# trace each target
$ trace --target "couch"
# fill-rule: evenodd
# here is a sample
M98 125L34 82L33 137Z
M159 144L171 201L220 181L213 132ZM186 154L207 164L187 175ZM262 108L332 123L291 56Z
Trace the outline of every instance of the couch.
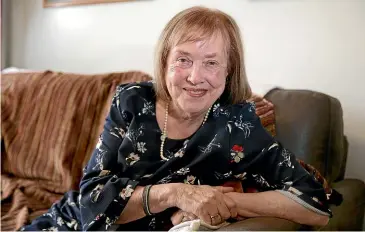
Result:
M88 160L96 144L117 85L134 81L144 81L152 79L147 74L136 71L90 75L46 71L42 72L4 74L1 78L1 147L2 157L1 188L1 230L15 230L44 212L68 190L77 189L82 173L82 169ZM317 168L334 188L343 195L344 201L340 206L332 206L334 216L325 228L309 228L283 219L271 218L254 218L229 225L220 230L297 230L301 229L326 230L361 230L364 216L365 185L362 181L353 179L344 179L348 143L343 132L342 108L338 100L327 95L311 91L297 90L273 89L264 97L275 104L276 124L276 135L279 141L296 154L301 159Z

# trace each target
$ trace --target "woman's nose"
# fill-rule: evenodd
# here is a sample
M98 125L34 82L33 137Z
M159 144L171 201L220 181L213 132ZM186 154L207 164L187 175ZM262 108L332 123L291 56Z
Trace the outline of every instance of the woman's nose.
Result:
M194 85L199 84L204 82L204 73L203 75L202 65L198 63L194 63L192 67L190 75L188 77L188 81L192 83Z

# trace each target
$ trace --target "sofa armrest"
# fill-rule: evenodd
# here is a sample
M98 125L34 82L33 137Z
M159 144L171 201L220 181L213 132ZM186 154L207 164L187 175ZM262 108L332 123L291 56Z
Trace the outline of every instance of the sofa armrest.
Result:
M300 230L305 228L305 226L296 223L285 219L269 217L258 217L256 218L251 218L228 225L219 229L221 231L260 231L264 230L275 231L295 231Z
M355 179L347 179L340 181L333 184L333 188L343 195L343 201L341 205L337 206L330 206L333 213L333 216L325 227L314 229L321 230L330 231L353 230L359 231L363 230L363 226L365 203L365 184L363 181Z

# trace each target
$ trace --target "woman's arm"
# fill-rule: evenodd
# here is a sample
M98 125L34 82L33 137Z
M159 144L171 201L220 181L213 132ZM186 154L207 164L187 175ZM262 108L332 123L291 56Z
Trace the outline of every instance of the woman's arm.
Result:
M235 201L237 208L239 216L248 218L253 217L259 217L264 216L281 218L293 221L297 223L302 224L316 226L323 226L327 224L329 220L328 216L318 214L306 208L292 200L280 193L275 191L265 191L267 192L251 193L239 193L235 192L229 193L225 193Z
M207 223L212 224L218 224L221 222L212 222L210 216L213 215L220 214L224 220L232 217L236 217L237 215L236 205L233 200L224 195L224 193L232 192L234 188L227 187L195 186L179 183L172 183L168 184L153 185L150 190L148 199L148 203L151 213L158 213L163 211L168 208L174 207L178 207L193 215L196 215ZM146 216L143 209L142 198L142 194L144 187L137 186L116 223L117 224L122 224L137 220Z
M123 86L119 86L113 98L109 113L104 124L104 129L99 139L98 144L84 170L84 174L80 183L80 193L79 200L82 231L93 230L108 230L119 218L134 192L140 186L139 179L129 174L135 160L133 150L128 148L128 143L132 143L129 137L129 132L130 124L136 113L135 104L139 97L138 88L133 88L135 84L128 84ZM125 144L124 150L121 144Z
M160 185L155 185L151 187L149 194L149 203L150 211L154 213L158 213L163 211L168 208L174 207L176 205L174 196L177 194L173 192L177 189L177 184L162 184ZM127 204L119 218L116 222L116 224L124 224L133 221L137 220L146 216L143 209L142 196L143 191L144 187L138 186L130 198Z
M260 187L260 193L245 193L237 195L235 200L240 204L241 213L247 216L269 216L280 217L304 224L315 225L322 225L327 223L329 218L332 214L327 202L327 198L323 186L316 179L301 166L294 155L280 143L273 138L263 127L259 118L248 104L242 106L241 111L236 113L242 122L236 119L235 124L232 124L231 143L232 151L236 153L237 147L242 154L243 158L233 163L233 175L245 174L255 182Z
M312 211L307 209L299 204L276 191L265 191L267 192L253 193L243 193L233 192L224 194L232 199L235 203L237 208L238 216L243 218L264 217L274 217L281 218L293 221L300 224L315 226L324 226L329 222L329 217L325 215L320 215ZM174 225L176 225L182 222L182 214L187 213L181 210L173 215L171 219ZM198 218L194 214L194 218Z

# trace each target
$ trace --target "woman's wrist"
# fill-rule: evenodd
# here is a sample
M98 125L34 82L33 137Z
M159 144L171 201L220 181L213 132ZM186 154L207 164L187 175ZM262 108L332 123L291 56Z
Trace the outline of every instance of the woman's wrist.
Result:
M177 200L178 190L181 184L177 183L170 183L172 184L168 184L152 185L152 186L149 193L149 207L151 212L153 213L157 213L165 210L166 209L177 206Z
M178 183L169 183L171 184L166 184L167 191L166 192L166 201L169 208L173 207L177 207L178 203L179 195L179 189L181 189L182 188L184 184Z

